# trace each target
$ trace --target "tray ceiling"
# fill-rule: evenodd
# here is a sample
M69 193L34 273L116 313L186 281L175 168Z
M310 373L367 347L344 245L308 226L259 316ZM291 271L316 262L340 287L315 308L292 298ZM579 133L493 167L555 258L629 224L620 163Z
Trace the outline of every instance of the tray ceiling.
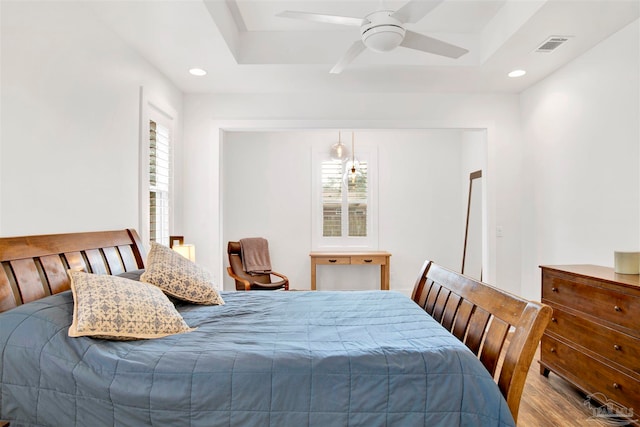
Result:
M329 70L359 36L359 28L295 20L276 16L280 11L291 10L360 17L380 8L398 10L405 1L378 1L358 0L336 1L302 0L293 1L241 0L188 0L152 1L86 1L92 11L122 38L187 93L238 92L249 93L272 92L519 92L543 78L640 16L639 1L632 0L445 0L416 24L408 24L407 28L469 49L469 53L456 60L400 47L388 53L364 52L339 75L330 75ZM569 36L569 41L552 53L539 53L534 50L550 36ZM527 75L517 79L508 78L506 73L517 68L527 69ZM193 67L200 67L209 71L205 77L193 77L186 72Z

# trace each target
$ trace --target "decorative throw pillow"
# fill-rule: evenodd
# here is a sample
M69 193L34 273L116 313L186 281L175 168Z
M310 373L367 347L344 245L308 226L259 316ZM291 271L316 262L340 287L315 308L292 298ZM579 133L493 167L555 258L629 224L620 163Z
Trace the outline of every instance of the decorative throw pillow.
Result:
M169 248L151 241L151 248L147 257L145 271L140 278L141 281L155 285L171 296L191 303L211 305L223 305L224 301L213 285L210 273L196 264Z
M188 326L164 293L159 289L151 285L115 276L91 274L79 271L68 270L74 301L73 321L69 329L69 337L88 336L108 339L123 340L157 338L194 330Z

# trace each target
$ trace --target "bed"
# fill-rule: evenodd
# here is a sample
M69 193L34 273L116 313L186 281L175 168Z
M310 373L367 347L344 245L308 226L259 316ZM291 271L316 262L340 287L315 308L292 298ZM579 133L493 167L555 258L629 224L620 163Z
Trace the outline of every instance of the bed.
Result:
M66 270L74 267L98 274L134 274L144 268L146 253L135 230L0 238L0 326L0 420L9 420L12 426L158 425L235 426L513 426L515 417L509 383L523 369L514 362L530 365L532 354L514 361L507 350L501 369L488 369L481 353L455 334L440 310L433 312L448 276L426 262L416 283L413 298L387 291L337 292L223 292L224 305L198 305L172 300L185 322L196 330L157 339L124 341L68 336L74 305ZM514 334L510 343L522 348L522 336ZM488 332L498 322L494 318L483 326ZM487 340L486 348L496 346Z

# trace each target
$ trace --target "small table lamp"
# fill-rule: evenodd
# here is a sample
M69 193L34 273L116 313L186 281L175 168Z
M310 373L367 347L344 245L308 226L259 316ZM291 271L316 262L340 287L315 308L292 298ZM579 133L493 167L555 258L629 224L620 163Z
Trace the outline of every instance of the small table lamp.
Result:
M195 246L192 244L182 244L178 245L173 245L172 249L177 252L184 257L188 259L193 262L195 262Z
M184 257L188 259L193 262L195 262L195 246L192 244L184 244L184 236L170 236L169 242L170 242L169 247Z

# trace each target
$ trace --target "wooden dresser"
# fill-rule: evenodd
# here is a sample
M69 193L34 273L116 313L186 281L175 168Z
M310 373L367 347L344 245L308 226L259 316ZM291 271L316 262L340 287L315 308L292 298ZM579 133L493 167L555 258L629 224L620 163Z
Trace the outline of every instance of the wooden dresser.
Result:
M640 275L617 275L612 268L590 265L566 265L562 266L542 266L542 302L551 306L555 310L541 342L541 374L547 376L552 371L581 389L586 395L603 404L619 404L625 409L632 409L636 415L640 412Z

